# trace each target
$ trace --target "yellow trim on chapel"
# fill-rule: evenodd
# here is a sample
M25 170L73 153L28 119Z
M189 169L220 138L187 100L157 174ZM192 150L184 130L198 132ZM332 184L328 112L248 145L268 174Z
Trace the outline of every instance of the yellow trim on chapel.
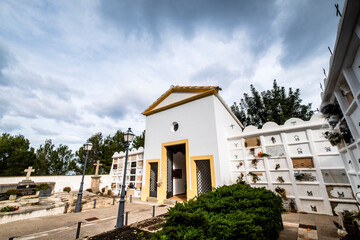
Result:
M216 186L215 175L214 163L214 159L213 155L209 155L193 156L189 157L189 142L188 139L174 141L170 142L162 143L161 150L161 159L152 159L146 160L145 183L142 188L141 199L142 201L146 201L150 194L149 190L150 186L150 163L158 163L158 177L157 198L157 203L163 203L166 198L167 182L167 147L177 145L185 144L185 157L186 165L187 201L197 196L197 188L196 165L196 161L206 160L210 160L211 182L213 188L217 187Z
M145 181L145 185L143 185L141 193L141 200L143 201L147 201L147 197L149 197L150 193L150 164L153 163L158 163L158 180L159 182L160 172L160 159L148 159L150 160L146 160L146 166ZM157 192L159 189L159 187L157 187Z
M166 168L167 170L167 151L166 147L183 144L185 144L185 151L186 171L186 175L187 189L191 188L190 187L189 170L189 146L188 139L183 139L185 140L171 141L173 142L162 143L161 152L161 181L162 183L160 189L158 187L158 202L161 203L166 199L167 181L167 173Z
M166 92L148 108L142 113L142 114L146 116L162 111L181 105L201 98L218 93L218 90L222 90L220 88L216 87L205 87L201 88L193 87L172 87ZM155 108L165 99L173 92L199 92L199 94L192 96L187 98L167 105L156 109Z
M211 182L212 188L215 188L216 186L215 176L214 161L213 155L204 155L200 156L194 156L190 157L191 167L191 177L192 181L191 185L192 185L190 192L189 191L187 196L189 200L190 199L196 196L197 196L197 185L196 166L196 161L209 160L210 160L210 166L211 178Z

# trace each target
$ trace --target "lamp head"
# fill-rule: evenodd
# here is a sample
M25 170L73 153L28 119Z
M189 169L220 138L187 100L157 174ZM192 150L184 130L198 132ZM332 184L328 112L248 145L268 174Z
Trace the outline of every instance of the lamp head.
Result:
M132 141L135 135L131 130L131 128L127 128L129 129L124 133L124 139L127 144L130 144Z
M88 143L87 141L84 145L84 149L87 151L90 151L92 148L92 143L88 141Z

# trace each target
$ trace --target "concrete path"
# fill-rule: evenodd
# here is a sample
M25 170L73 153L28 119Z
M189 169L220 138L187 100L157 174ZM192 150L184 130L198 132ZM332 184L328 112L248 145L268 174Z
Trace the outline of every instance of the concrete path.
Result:
M337 229L332 221L338 221L338 217L325 215L315 214L308 214L292 213L287 214L283 214L282 217L284 225L284 230L280 234L279 240L338 240L337 233Z
M116 222L118 210L118 204L108 207L86 210L80 213L72 213L55 215L30 219L26 220L17 221L0 225L0 239L8 240L11 237L19 236L15 239L50 239L54 240L75 239L77 227L77 223L81 221L82 223L81 227L80 238L93 236L114 229ZM129 211L129 215L128 224L133 223L152 217L154 203L146 203L138 201L134 201L133 203L126 203L125 207L125 211ZM160 205L156 204L156 216L167 212L168 205ZM98 218L95 220L85 220L91 218Z
M0 239L8 240L11 237L19 236L13 239L38 239L42 240L49 239L54 240L75 239L78 222L82 222L80 235L80 239L96 235L114 229L116 222L118 210L118 204L108 207L86 210L80 213L74 213L62 214L17 221L0 225ZM337 230L332 220L337 221L337 217L315 214L308 214L290 213L288 214L283 214L284 229L280 234L279 240L337 240ZM147 203L135 200L133 203L126 203L125 207L125 211L129 211L129 215L128 224L134 223L152 217L153 203ZM160 205L156 204L156 215L166 213L169 205ZM92 221L91 218L97 218Z

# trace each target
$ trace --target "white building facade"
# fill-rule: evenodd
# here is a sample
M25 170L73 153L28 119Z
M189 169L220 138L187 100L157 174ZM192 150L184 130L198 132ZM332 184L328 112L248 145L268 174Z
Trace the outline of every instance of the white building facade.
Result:
M126 188L135 189L135 195L139 194L142 185L143 169L143 162L144 150L141 146L139 149L133 149L128 152L128 160L127 165L125 186ZM110 172L111 186L112 191L116 194L120 193L123 182L124 170L125 162L125 158L126 152L115 152L112 157L113 159L111 168Z
M233 184L240 178L255 187L264 187L274 191L278 188L286 191L285 205L295 204L297 211L312 212L322 214L331 214L345 209L350 210L358 209L344 164L336 147L331 146L323 134L330 129L325 119L316 114L310 121L303 121L299 119L291 119L281 126L271 122L266 123L261 130L253 126L244 128L218 94L220 87L185 87L173 86L144 112L146 116L145 146L141 197L142 201L155 200L161 204L168 199L183 200L188 200L215 187ZM271 156L258 156L259 152L266 153ZM253 182L253 176L258 179Z
M323 134L328 130L328 125L325 119L319 115L314 115L310 121L305 121L296 118L288 119L284 125L278 125L273 122L267 122L260 130L253 126L249 126L244 129L243 133L238 136L228 138L228 152L231 163L232 182L241 177L254 187L264 187L270 190L282 189L286 191L284 202L286 208L290 210L291 202L295 203L297 211L332 215L334 213L345 210L359 210L343 163L336 147L332 146ZM271 156L259 157L259 152L265 153ZM258 178L255 182L253 177Z
M360 47L360 1L354 1L350 0L345 2L342 16L339 21L338 32L334 49L333 54L330 59L330 64L328 76L324 81L325 88L322 94L322 112L325 113L334 127L333 133L341 133L343 137L342 142L336 141L353 190L357 198L357 201L360 202ZM331 107L337 102L340 108L340 112L332 111Z

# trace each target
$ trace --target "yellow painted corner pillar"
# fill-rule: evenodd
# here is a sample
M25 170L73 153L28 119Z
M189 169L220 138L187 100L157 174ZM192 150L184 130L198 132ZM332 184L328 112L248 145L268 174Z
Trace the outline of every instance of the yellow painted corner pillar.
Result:
M149 159L151 160L146 160L145 178L144 183L145 181L145 185L142 186L141 196L141 200L144 201L146 201L150 194L150 173L151 163L158 163L158 181L159 183L160 171L160 159ZM157 187L157 194L159 194L159 187Z
M190 159L191 164L190 169L191 167L191 180L192 178L191 185L191 189L189 193L188 194L188 200L196 196L197 196L197 185L196 166L196 161L208 160L210 161L210 165L211 181L212 188L215 188L216 186L215 175L214 163L214 159L213 155L202 155L200 156L191 156Z

